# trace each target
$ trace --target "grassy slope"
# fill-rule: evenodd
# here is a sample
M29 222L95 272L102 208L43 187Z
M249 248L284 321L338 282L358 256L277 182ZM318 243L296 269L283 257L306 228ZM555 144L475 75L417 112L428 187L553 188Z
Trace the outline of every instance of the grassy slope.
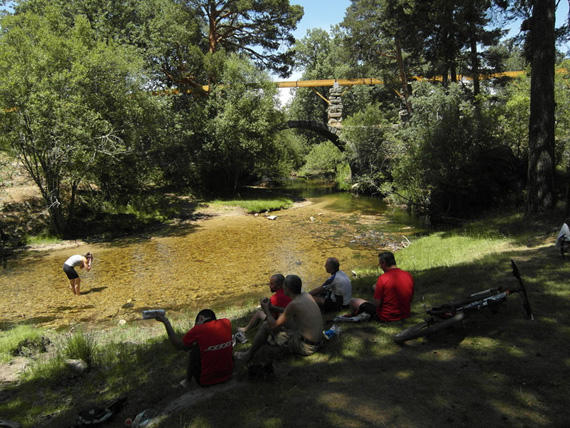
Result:
M275 377L273 381L249 382L244 364L236 363L234 386L169 417L158 419L155 427L292 427L296 426L391 427L467 427L490 426L515 427L567 427L567 398L570 394L570 358L566 350L570 334L568 277L570 273L570 256L565 261L553 247L558 224L553 220L501 216L454 231L442 232L418 239L397 255L398 265L413 273L416 280L416 296L411 319L390 325L383 324L343 325L340 337L328 342L322 352L307 358L292 357L268 345L257 355L256 362L275 359ZM82 377L73 376L58 363L30 372L19 385L5 390L0 405L0 416L19 420L25 426L70 427L78 410L89 404L102 403L116 396L127 396L130 401L110 426L121 426L124 420L147 408L163 408L184 392L176 384L184 375L184 354L173 350L158 325L144 336L127 328L101 333L97 336L98 348L93 369ZM528 287L536 319L527 322L518 296L512 296L495 316L485 311L468 318L461 327L428 339L419 339L398 347L392 340L392 335L422 319L423 304L436 305L489 287L514 283L508 267L511 257L516 260ZM363 269L354 283L354 296L370 297L377 271ZM225 315L238 325L245 325L249 315L230 307ZM175 324L183 331L190 324L175 319ZM248 349L246 345L238 345L238 350Z

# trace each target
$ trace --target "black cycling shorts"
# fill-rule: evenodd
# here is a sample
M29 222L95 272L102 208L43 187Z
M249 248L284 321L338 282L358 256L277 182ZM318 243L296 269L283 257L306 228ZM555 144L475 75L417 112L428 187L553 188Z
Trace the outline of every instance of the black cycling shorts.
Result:
M336 301L333 301L330 296L331 295L326 295L323 307L323 311L324 313L335 312L348 308L348 305L342 305L343 300L343 296L339 295L335 295Z
M67 276L70 280L78 278L79 276L73 267L66 264L64 264L63 267L63 269Z
M372 303L368 302L363 302L359 307L355 315L357 315L363 313L368 313L371 317L372 319L377 316L376 308Z

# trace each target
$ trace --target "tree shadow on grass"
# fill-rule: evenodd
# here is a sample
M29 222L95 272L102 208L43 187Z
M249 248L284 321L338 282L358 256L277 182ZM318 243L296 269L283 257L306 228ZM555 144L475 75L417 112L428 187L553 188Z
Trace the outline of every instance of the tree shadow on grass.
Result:
M275 376L271 382L249 382L243 363L238 362L234 372L235 386L160 420L159 427L228 427L263 427L333 426L344 427L435 427L448 426L559 427L566 425L569 368L567 364L566 344L570 338L570 331L566 328L570 311L570 296L563 286L570 272L570 263L553 254L549 247L531 251L521 250L486 257L474 263L416 273L418 294L427 293L439 304L497 285L517 282L510 274L509 259L515 259L526 283L536 320L528 321L517 295L509 297L496 316L485 310L475 313L453 331L443 332L428 339L420 338L398 347L391 339L398 331L421 320L422 306L418 299L414 303L414 317L399 324L346 324L340 336L326 343L324 349L311 357L296 357L284 354L282 349L265 346L253 361L275 361ZM90 405L98 405L118 396L128 396L128 403L114 420L121 421L147 408L163 409L185 392L177 385L185 370L185 354L174 350L163 335L160 339L138 344L123 343L112 351L118 358L112 365L98 365L81 377L62 371L13 386L10 406L0 403L0 413L17 421L32 410L42 414L25 426L54 427L71 426L78 411ZM38 403L50 396L73 397L58 409ZM247 320L247 316L232 324Z
M547 247L529 252L524 250L486 257L475 266L468 264L444 269L441 273L463 281L436 281L432 272L419 273L418 289L425 287L421 280L435 281L426 289L433 295L442 297L440 304L503 283L516 284L516 279L510 275L509 258L516 259L528 289L536 320L526 320L521 299L511 295L496 316L485 310L474 314L454 329L428 338L415 339L400 347L393 343L392 336L401 329L422 320L420 315L397 327L377 324L347 325L336 340L328 342L323 352L305 359L294 359L277 363L275 382L250 384L245 381L238 391L221 395L215 401L225 403L221 408L213 403L200 404L173 417L163 425L180 420L188 427L205 423L213 427L223 426L225 418L232 418L237 426L260 427L322 426L365 427L369 426L404 427L477 426L538 427L565 426L567 389L564 381L570 373L565 350L570 334L566 328L570 306L568 291L561 295L545 284L555 282L564 283L570 272L570 263L565 263ZM421 308L415 307L416 314L421 314Z

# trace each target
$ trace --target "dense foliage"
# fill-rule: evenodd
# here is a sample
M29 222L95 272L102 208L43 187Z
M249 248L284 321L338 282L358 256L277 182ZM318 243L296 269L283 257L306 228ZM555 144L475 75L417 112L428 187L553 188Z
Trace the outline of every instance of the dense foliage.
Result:
M436 217L464 217L509 201L520 203L520 195L527 190L527 208L532 211L551 207L566 191L570 166L567 105L567 71L554 75L554 35L563 41L569 26L553 29L554 0L461 0L428 2L417 0L353 0L342 23L329 31L312 29L292 46L292 34L304 11L287 0L255 1L209 1L145 0L121 2L93 0L19 0L0 17L0 147L18 156L42 192L55 232L61 234L81 215L140 204L153 189L173 188L196 195L233 194L243 184L282 178L296 169L303 174L334 174L344 187L385 196ZM382 79L384 85L347 87L342 91L344 153L311 132L282 131L287 119L327 122L328 88L300 89L286 111L278 110L268 70L286 76L294 64L307 80L373 76ZM501 40L505 21L515 16L523 19L523 36L513 40ZM532 73L516 79L482 79L486 73L526 69Z
M336 51L328 46L334 38L325 34L311 33L297 45L300 58L307 64L309 72L326 70L319 78L364 76L382 76L384 90L358 87L347 89L343 95L344 112L343 137L348 142L346 156L352 169L355 188L368 192L378 192L414 209L428 213L433 217L468 217L490 208L510 202L521 204L528 179L527 207L531 211L552 207L556 197L552 194L553 166L565 168L561 138L554 139L548 130L556 115L548 113L554 105L546 72L537 74L537 82L532 84L527 76L516 79L480 79L487 73L541 68L554 71L554 63L545 57L546 46L554 47L553 39L537 48L545 31L532 24L547 12L553 17L553 9L536 6L535 2L468 0L437 2L386 0L353 0L342 23L342 29L333 31ZM517 39L524 42L522 51L513 40L500 41L503 23L514 16L526 19L525 36ZM299 116L309 111L307 102L293 103L292 112ZM563 75L558 74L557 99L565 99ZM567 134L564 118L556 122L557 137ZM430 83L421 83L421 77L438 77ZM556 118L567 117L563 109L557 109ZM562 38L568 26L563 26L557 33ZM531 118L531 107L542 113ZM326 48L319 51L309 48L317 44ZM556 190L560 195L567 186L557 186ZM306 73L304 77L318 78L315 74ZM535 89L535 97L530 97L531 87ZM470 76L460 80L459 75Z
M4 18L2 22L2 37L0 41L0 100L4 110L0 137L14 149L40 190L50 214L54 230L63 232L73 216L77 193L82 182L92 183L104 168L112 172L118 166L124 179L129 175L133 181L145 172L126 162L154 129L150 126L161 109L161 100L139 89L145 83L142 63L134 50L128 46L98 39L84 16L77 16L70 27L58 8L47 5L41 15L27 12Z
M302 8L289 6L288 1L260 2L216 2L219 28L203 31L212 2L178 2L167 0L146 0L134 2L66 1L27 0L15 3L14 12L2 16L0 40L0 105L2 109L2 146L21 158L25 167L40 189L52 221L52 230L58 234L65 233L77 218L77 213L91 215L75 208L78 200L90 212L138 205L151 188L173 185L179 190L189 188L196 194L231 193L242 183L266 176L275 177L298 164L294 141L285 137L276 138L284 119L274 105L276 89L269 81L269 76L254 66L251 57L263 65L285 72L290 64L290 54L274 54L279 45L292 42L290 33L302 15ZM241 31L228 31L228 22L241 26ZM253 31L265 18L268 23ZM213 48L211 42L216 35L217 47ZM203 84L211 85L208 93Z

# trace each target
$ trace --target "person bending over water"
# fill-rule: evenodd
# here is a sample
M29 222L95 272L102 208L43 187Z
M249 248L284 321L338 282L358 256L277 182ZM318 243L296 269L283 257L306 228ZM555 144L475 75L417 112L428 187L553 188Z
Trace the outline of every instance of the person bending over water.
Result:
M93 255L88 251L85 256L81 255L74 255L70 257L65 261L63 266L63 270L67 276L70 282L70 286L71 290L76 296L80 296L80 286L81 280L78 274L75 269L77 267L90 271L93 259Z
M322 344L323 336L323 322L320 308L311 295L302 291L302 279L296 275L288 275L285 279L283 286L285 295L291 297L291 301L276 321L271 313L269 298L261 298L260 304L266 316L266 321L262 324L253 341L252 347L248 351L234 353L234 357L239 360L251 361L256 352L265 344L270 334L274 337L277 344L288 348L295 354L303 356L311 355L317 351Z

